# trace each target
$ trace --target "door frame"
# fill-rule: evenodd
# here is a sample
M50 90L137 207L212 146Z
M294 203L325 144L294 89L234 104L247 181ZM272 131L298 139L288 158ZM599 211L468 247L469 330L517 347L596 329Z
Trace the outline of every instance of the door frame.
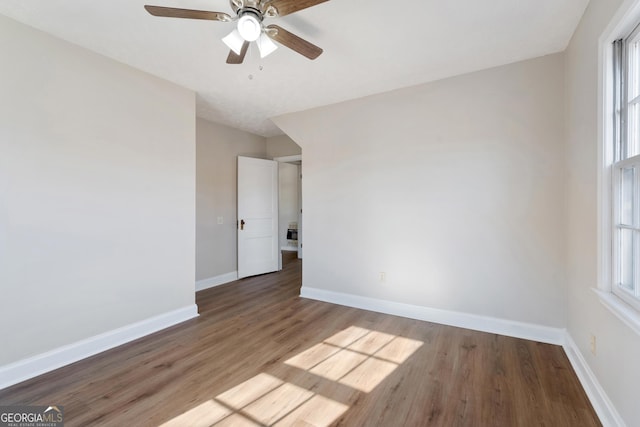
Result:
M302 181L302 154L285 156L278 157L274 157L273 160L282 163L291 163L300 165L299 190L299 201L298 224L298 250L297 255L298 259L302 259L303 224L302 223L302 200L303 196ZM282 268L282 258L280 250L279 263L279 267Z

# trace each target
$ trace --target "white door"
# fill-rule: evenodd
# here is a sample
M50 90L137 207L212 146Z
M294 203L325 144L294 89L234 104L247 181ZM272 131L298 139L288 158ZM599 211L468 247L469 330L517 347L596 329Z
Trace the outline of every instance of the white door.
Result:
M238 156L238 231L238 277L241 278L271 272L278 270L278 163L275 161L243 157Z

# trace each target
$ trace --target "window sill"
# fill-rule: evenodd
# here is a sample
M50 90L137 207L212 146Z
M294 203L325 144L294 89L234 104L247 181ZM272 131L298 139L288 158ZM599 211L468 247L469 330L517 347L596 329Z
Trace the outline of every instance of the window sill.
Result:
M624 323L632 329L636 334L640 335L640 312L639 312L627 304L610 292L606 292L599 289L592 289L597 295L601 303L610 311Z

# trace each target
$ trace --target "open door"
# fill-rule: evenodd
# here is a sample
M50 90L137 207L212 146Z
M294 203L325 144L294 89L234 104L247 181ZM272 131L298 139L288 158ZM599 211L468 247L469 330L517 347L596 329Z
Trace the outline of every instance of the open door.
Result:
M238 246L238 277L241 278L271 272L278 270L278 163L274 161L238 156L238 220L237 238Z

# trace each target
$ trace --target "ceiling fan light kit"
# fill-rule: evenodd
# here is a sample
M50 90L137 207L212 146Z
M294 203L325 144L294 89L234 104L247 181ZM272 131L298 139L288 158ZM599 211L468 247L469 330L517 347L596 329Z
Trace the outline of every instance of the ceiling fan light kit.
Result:
M260 21L257 15L251 12L245 12L238 20L237 27L238 31L244 40L251 42L258 39L262 32L262 26Z
M263 32L257 40L257 44L260 54L261 58L263 58L275 51L279 47Z
M237 17L221 12L204 11L145 5L145 9L153 16L210 20L225 22L237 21L236 28L221 40L231 49L227 59L227 64L238 64L242 63L251 42L256 42L261 59L274 52L278 47L272 40L277 42L312 60L316 58L322 53L322 49L276 25L264 26L263 22L264 18L275 18L297 12L329 0L230 0L230 4Z
M245 41L238 31L239 30L235 29L221 40L225 43L225 44L238 55L240 55L244 42Z

